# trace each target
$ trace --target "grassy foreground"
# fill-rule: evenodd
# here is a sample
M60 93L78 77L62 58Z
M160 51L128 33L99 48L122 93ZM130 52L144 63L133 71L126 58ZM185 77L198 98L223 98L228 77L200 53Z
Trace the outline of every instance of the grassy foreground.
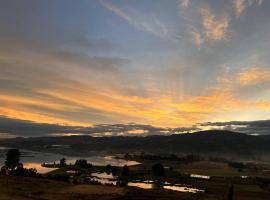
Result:
M37 178L21 177L0 175L0 200L77 200L75 199L82 200L134 200L138 199L146 200L150 199L165 200L183 199L184 200L215 200L213 199L222 200L226 199L219 185L212 184L211 188L213 189L210 193L205 193L196 194L177 192L159 189L151 190L146 190L130 187L121 187L97 185L74 184L58 181L49 180L44 178ZM239 185L235 184L235 193L234 198L237 200L268 200L270 196L270 191L260 189L258 186L252 185Z
M113 199L121 196L125 194L124 188L119 187L115 187L96 185L75 185L59 181L55 181L42 178L18 177L14 176L10 176L0 175L0 199L3 200L56 200L95 199Z
M160 199L164 200L175 199L185 199L189 200L194 199L201 199L200 195L184 193L179 193L171 191L159 190L156 189L154 193L153 190L145 190L137 188L125 187L121 187L98 185L76 185L64 182L59 181L55 181L42 178L21 177L0 175L0 199L3 200L78 200L116 200L139 199Z

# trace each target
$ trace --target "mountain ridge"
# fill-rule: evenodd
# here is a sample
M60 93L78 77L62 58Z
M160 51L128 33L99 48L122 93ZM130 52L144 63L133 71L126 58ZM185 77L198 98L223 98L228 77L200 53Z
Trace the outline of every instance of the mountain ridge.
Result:
M208 131L203 131L192 133L167 135L156 135L143 137L135 136L120 136L104 137L80 136L65 136L43 137L19 138L8 139L0 141L0 145L10 147L27 149L40 151L59 152L69 152L68 148L75 152L86 153L90 151L111 151L122 152L139 151L165 153L215 154L246 155L252 155L261 152L270 153L270 136L253 136L231 131L210 130ZM66 149L56 148L57 145L68 146Z

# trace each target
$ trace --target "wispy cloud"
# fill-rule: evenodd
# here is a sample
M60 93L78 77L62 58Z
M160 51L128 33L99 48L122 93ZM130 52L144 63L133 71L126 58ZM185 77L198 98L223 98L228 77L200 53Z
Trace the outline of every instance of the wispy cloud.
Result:
M194 27L193 27L191 31L191 33L193 37L195 43L198 48L200 48L202 44L203 44L205 40L200 32Z
M258 6L260 6L263 2L265 0L234 0L235 15L238 17L240 17L243 12L245 12L246 9L252 5L255 4Z
M161 38L167 38L167 39L171 38L171 30L168 29L166 25L159 20L155 15L147 15L147 17L145 13L140 13L137 11L132 12L132 14L129 13L121 7L117 5L101 0L100 2L103 7L112 12L121 18L126 21L132 26L140 30L151 34Z
M194 2L192 8L190 7L189 12L182 12L185 17L187 23L190 28L189 31L190 36L192 37L195 45L199 48L201 48L202 44L206 44L213 41L217 42L229 40L233 35L232 25L235 19L235 16L238 18L251 6L255 6L259 7L263 4L264 0L233 0L229 2L231 6L224 8L226 7L220 8L216 7L214 3L212 4L207 3L207 1ZM190 2L191 1L185 0L179 0L180 9L184 9L190 6Z
M246 8L247 6L247 1L245 0L234 0L235 13L238 18Z
M191 14L186 16L186 22L188 23L189 29L189 33L193 39L193 40L195 44L198 48L201 48L202 44L205 44L209 42L215 41L216 42L228 40L230 37L231 29L230 24L231 20L226 13L218 14L214 11L216 10L211 9L209 5L203 5L205 6L200 6L199 8L195 6L192 12L188 13Z
M257 0L257 5L261 6L260 5L262 4L264 0Z
M266 69L264 69L257 67L254 67L244 70L241 71L238 76L238 81L243 85L254 85L265 82L269 82L270 80L270 70L265 68Z
M214 40L218 41L221 40L227 39L230 31L229 28L229 18L225 17L218 17L209 9L201 9L202 21L202 23L204 30L205 35L207 39Z
M179 0L180 6L185 9L186 8L190 5L190 1L192 0Z

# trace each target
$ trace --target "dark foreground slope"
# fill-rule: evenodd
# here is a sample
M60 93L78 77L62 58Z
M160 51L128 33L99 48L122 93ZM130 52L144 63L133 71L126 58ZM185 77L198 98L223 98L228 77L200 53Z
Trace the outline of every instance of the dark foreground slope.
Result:
M154 200L211 200L220 200L227 199L230 183L222 181L204 181L204 183L197 183L199 184L206 185L206 189L205 193L195 193L197 194L190 193L171 191L172 190L156 189L144 190L139 188L129 187L104 186L100 185L73 184L65 182L51 180L44 178L35 178L0 175L0 200ZM243 183L244 184L234 183L234 199L241 200L265 200L269 199L270 192L268 188L261 189L257 184Z
M125 152L140 151L160 153L172 153L217 154L251 155L255 154L270 153L270 136L254 136L228 131L204 131L190 134L182 134L166 136L131 137L124 137L120 136L116 137L102 137L80 136L58 137L47 137L25 138L17 138L0 141L0 145L5 146L42 151L55 151L55 145L64 145L69 148L57 149L58 152L65 153L86 153L90 151L104 151Z

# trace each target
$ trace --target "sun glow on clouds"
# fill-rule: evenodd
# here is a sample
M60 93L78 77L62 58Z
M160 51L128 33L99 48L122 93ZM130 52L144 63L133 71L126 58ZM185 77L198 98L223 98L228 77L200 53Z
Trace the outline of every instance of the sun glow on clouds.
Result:
M203 9L202 8L201 13L203 20L203 25L206 37L207 38L214 40L222 40L227 39L229 31L229 19L226 17L218 18L208 9Z
M50 97L50 101L43 99L13 95L1 95L0 100L5 107L0 109L1 114L8 117L55 124L60 124L86 126L92 125L95 119L86 121L72 117L67 117L59 113L70 111L72 112L86 110L94 110L94 113L98 113L102 116L112 117L114 119L111 123L119 122L117 118L123 123L134 122L150 124L158 126L172 126L170 127L189 126L204 121L208 121L213 117L216 119L225 120L224 113L228 113L232 110L241 112L242 109L250 108L264 109L269 108L270 104L266 101L251 101L238 99L235 94L234 85L239 82L239 85L246 85L257 84L263 81L269 80L269 75L264 71L254 68L238 73L233 80L221 81L216 87L207 89L202 92L206 95L186 96L180 101L175 101L172 97L168 96L163 98L156 94L147 98L132 96L124 96L119 93L104 93L92 90L85 85L81 85L81 89L75 90L65 89L57 90L57 88L48 90L37 90L38 94L45 96ZM127 134L143 134L145 130L131 130Z
M270 69L264 68L266 69L264 69L257 67L253 67L246 70L244 70L239 74L238 78L239 82L243 85L254 85L265 82L269 82L270 80Z
M148 132L148 130L138 129L136 130L131 130L127 132L130 134L136 134L134 135L138 134L141 135L139 134L144 134Z
M234 3L236 15L238 18L245 9L246 9L246 5L247 1L245 0L235 0Z
M0 33L0 115L12 118L52 124L61 124L77 126L92 126L99 124L130 123L149 124L161 127L187 127L198 123L216 120L222 121L239 119L243 120L269 116L270 104L269 84L270 80L270 71L267 67L269 47L256 39L260 37L263 41L267 41L268 26L260 23L268 21L266 13L256 16L256 12L266 12L264 7L268 2L260 0L234 0L229 3L203 0L199 1L186 0L172 1L159 1L152 5L150 1L133 4L128 1L122 3L103 0L92 3L96 5L87 7L87 12L76 13L81 17L73 21L84 21L88 26L91 21L90 30L84 30L65 15L70 8L57 8L57 14L64 14L61 23L45 13L49 19L46 29L52 29L55 34L40 34L40 18L36 19L32 11L16 12L9 6L5 6L8 10L6 25ZM121 134L145 134L145 129L122 131ZM12 22L23 20L16 32L13 26L9 27ZM254 62L252 48L253 43L257 45L256 52L258 59ZM247 22L252 18L256 23L242 23L240 16L244 16ZM65 30L58 33L51 21ZM224 65L229 63L232 70L224 73ZM74 30L72 34L64 28L66 24ZM247 11L252 5L254 9L251 16ZM2 37L2 33L12 33L10 37ZM107 136L113 133L107 130ZM23 22L24 14L28 13ZM18 16L9 13L19 13ZM26 28L33 26L33 30ZM246 30L251 32L246 35ZM244 45L244 41L250 41Z
M241 17L239 16L250 6L254 3L258 6L260 6L263 2L263 0L234 0L235 14L237 17Z

